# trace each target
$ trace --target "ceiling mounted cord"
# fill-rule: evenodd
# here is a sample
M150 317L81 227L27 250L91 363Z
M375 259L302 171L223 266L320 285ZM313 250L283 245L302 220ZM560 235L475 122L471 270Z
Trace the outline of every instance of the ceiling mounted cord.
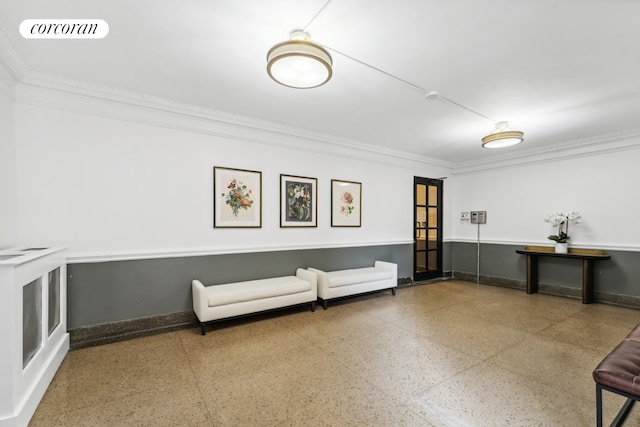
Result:
M423 93L428 97L433 98L437 98L477 115L495 123L498 121L454 101L442 96L437 92L429 92L424 88L410 82L385 71L372 65L351 56L334 48L321 44L322 47L351 60L391 78ZM306 25L301 30L306 33L308 28L323 11L330 4L332 0L327 0L325 4L321 7ZM437 96L430 96L435 94Z
M387 72L369 64L348 55L329 46L323 45L323 47L351 60L367 67L387 76L394 79L419 91L426 93L425 89L412 83L391 74Z
M483 118L496 124L496 130L492 133L482 138L482 148L502 148L517 144L523 141L523 132L508 128L508 122L503 121L499 122L497 120L470 108L448 98L442 96L436 91L428 91L424 88L410 82L365 62L346 54L331 47L323 45L324 48L382 74L406 85L425 94L425 97L429 99L439 99L478 116Z
M290 41L281 43L275 46L267 54L267 71L270 77L280 84L295 88L311 88L320 86L326 83L332 76L332 59L327 49L378 72L421 92L429 99L437 98L474 114L496 124L496 130L482 139L482 148L501 148L517 144L523 141L523 132L508 128L508 122L500 122L488 116L445 97L434 91L429 92L425 89L410 82L330 47L313 42L308 38L307 29L333 0L327 0L301 31L293 31Z
M308 23L304 26L302 30L306 33L307 29L312 23L319 15L328 5L331 1L332 0L328 0L319 10Z
M470 112L486 119L495 123L498 121L494 119L476 111L469 108L449 99L444 97L440 96L440 99L458 107L466 110Z
M351 56L335 49L329 46L323 45L323 47L335 53L376 71L404 84L425 94L428 98L436 98L456 106L488 120L495 124L496 120L452 100L442 96L438 92L428 91L422 87L394 75L383 70Z

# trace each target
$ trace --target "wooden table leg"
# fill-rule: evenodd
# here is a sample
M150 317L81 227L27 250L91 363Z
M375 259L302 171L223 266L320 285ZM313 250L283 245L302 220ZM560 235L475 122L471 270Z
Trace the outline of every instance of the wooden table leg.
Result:
M589 304L593 301L594 297L594 288L593 284L594 280L594 273L593 262L587 259L583 259L583 279L582 286L583 290L582 295L582 304Z
M527 255L526 258L527 270L526 274L527 278L527 294L538 293L538 260L536 256L531 255Z

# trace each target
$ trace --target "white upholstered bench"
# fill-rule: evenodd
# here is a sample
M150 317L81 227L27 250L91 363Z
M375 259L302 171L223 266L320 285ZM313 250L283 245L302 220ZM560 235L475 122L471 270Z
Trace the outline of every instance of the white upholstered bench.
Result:
M216 285L205 286L198 280L192 280L193 308L200 322L202 335L206 335L206 323L217 320L306 303L311 303L311 311L315 311L315 306L317 299L317 277L315 273L299 268L296 272L296 276L287 276Z
M327 310L327 301L331 299L386 289L391 289L394 296L396 294L397 282L397 264L381 261L375 261L374 267L368 267L326 272L313 268L308 268L308 270L317 274L318 288L318 296L322 301L324 310Z

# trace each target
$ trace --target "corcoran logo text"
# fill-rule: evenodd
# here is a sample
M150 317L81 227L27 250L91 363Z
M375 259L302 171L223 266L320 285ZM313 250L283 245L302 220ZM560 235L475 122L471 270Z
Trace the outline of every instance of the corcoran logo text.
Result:
M20 33L24 38L31 39L100 39L106 37L109 31L109 26L104 20L98 19L28 19L21 22L19 27Z

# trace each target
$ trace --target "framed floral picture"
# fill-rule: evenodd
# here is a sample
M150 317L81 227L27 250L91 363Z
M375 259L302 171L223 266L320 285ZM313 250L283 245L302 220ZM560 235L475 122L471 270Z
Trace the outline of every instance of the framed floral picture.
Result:
M214 228L242 228L249 227L260 228L262 220L262 208L261 204L262 188L262 172L219 167L214 167Z
M361 210L362 184L358 182L353 182L337 180L331 180L331 227L361 227Z
M280 227L317 227L317 179L315 178L292 176L280 174Z

